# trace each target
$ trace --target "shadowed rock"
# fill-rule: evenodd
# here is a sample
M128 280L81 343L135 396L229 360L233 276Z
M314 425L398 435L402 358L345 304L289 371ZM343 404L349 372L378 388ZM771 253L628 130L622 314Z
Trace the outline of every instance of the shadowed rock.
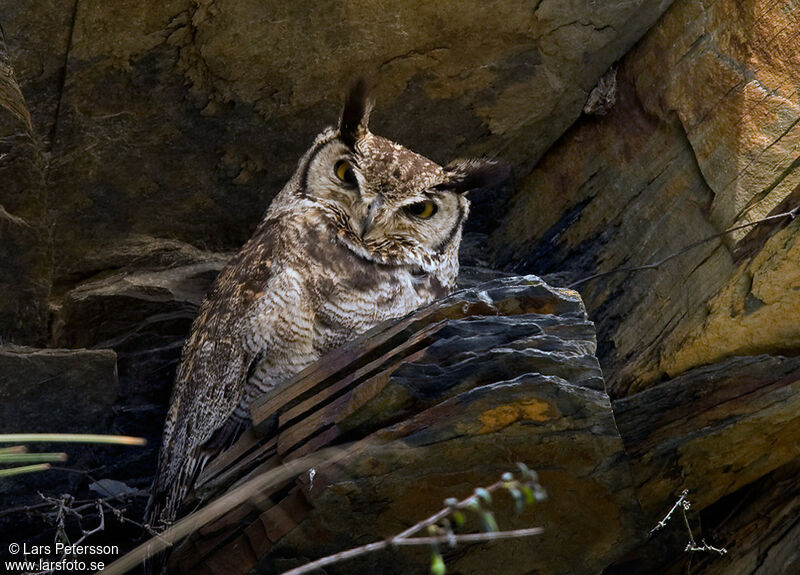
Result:
M44 350L9 345L0 347L0 433L108 433L112 431L113 409L119 390L116 369L116 354L110 350ZM3 479L0 494L0 511L41 502L38 491L57 497L64 493L76 493L88 469L101 467L104 459L118 457L124 448L90 446L78 444L33 444L30 450L67 452L69 458L66 463L52 464L76 470L55 470ZM42 529L41 518L22 514L0 517L0 530L10 534L9 528L15 528L14 535L5 537L7 542L22 541L26 537L39 534Z
M10 340L22 344L41 344L46 339L47 305L51 281L51 248L45 221L46 195L43 171L44 160L34 133L29 110L19 87L7 52L4 38L0 35L0 292L0 342Z
M56 279L73 283L99 270L88 259L101 263L124 237L135 234L177 239L211 250L235 250L247 239L267 205L294 170L298 158L323 126L335 123L341 96L356 76L375 74L380 106L373 119L375 130L437 160L502 152L507 160L531 165L578 116L591 89L610 64L624 54L672 2L636 0L629 2L514 2L448 1L422 4L409 0L373 3L366 7L309 0L291 3L259 0L143 1L102 8L84 0L9 1L2 21L38 128L52 155L48 176L56 249Z
M329 444L355 441L343 458L315 470L313 485L302 479L273 493L274 506L267 509L244 505L191 537L171 559L183 571L244 572L258 562L261 572L272 572L289 557L315 556L393 534L439 509L445 496L466 497L474 487L491 483L521 460L538 469L550 499L519 518L511 514L507 501L501 503L497 519L506 526L543 525L546 532L532 544L525 540L462 548L449 561L458 572L482 572L508 555L518 559L503 572L593 573L621 554L635 534L638 506L631 488L630 473L596 358L593 327L574 291L554 289L532 277L498 279L458 292L400 320L388 322L321 359L275 393L265 395L251 406L256 433L250 432L206 469L197 486L205 499L236 484L238 480ZM329 572L404 573L425 567L425 553L411 553L388 558L380 555L330 568Z
M655 262L705 237L800 205L800 165L797 151L800 144L800 57L797 51L800 9L760 0L684 0L676 3L620 62L617 77L617 102L605 117L581 117L548 152L532 172L523 177L499 228L491 237L495 263L519 273L571 272L571 282L598 272ZM800 342L800 295L797 263L800 259L800 221L786 218L706 242L655 270L608 275L578 287L599 330L599 353L612 397L624 397L695 367L737 355L794 354Z

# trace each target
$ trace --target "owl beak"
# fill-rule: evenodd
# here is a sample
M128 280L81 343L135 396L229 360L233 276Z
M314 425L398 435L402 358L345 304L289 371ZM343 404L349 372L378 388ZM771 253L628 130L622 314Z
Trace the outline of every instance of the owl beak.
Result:
M384 202L383 195L377 194L368 209L368 212L362 226L361 233L361 238L363 239L371 228L374 220L378 213Z

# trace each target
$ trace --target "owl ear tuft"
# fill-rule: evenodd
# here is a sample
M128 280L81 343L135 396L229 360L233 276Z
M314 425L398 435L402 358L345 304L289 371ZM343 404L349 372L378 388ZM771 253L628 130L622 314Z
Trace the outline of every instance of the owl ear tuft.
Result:
M444 189L458 193L465 193L472 190L500 185L509 178L511 171L509 164L500 160L478 159L462 160L454 161L444 167L445 181L434 187L438 189Z
M364 77L360 77L351 89L346 100L342 113L339 126L340 137L346 145L352 147L358 139L364 136L368 131L368 126L369 116L373 106L373 102L370 96L370 84Z

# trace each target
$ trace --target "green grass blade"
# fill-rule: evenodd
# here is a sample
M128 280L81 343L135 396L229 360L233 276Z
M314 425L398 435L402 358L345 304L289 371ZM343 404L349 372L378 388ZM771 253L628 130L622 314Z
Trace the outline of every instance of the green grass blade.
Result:
M62 462L67 460L67 453L59 452L49 453L0 453L0 464L18 463L51 462Z
M40 434L0 434L0 443L54 442L67 442L90 443L112 444L129 445L146 445L146 439L137 437L113 435L83 434L58 434L54 433Z
M43 471L50 469L50 464L46 463L39 464L19 467L7 469L0 469L0 478L5 477L27 473Z

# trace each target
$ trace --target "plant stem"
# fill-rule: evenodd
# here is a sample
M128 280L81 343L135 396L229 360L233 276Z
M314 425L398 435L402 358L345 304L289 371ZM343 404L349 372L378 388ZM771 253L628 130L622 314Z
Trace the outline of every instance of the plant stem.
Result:
M15 475L34 472L43 471L50 469L50 464L46 463L17 467L8 469L4 469L0 470L0 477L7 477Z
M299 575L309 572L327 565L383 549L401 546L425 545L443 543L462 543L515 538L537 535L541 533L544 529L537 527L517 530L454 535L446 535L431 537L406 538L399 535L392 538L358 547L325 557L282 573L282 575Z
M0 464L34 462L62 462L67 460L67 454L62 452L55 453L0 453Z
M146 439L137 437L113 435L83 434L70 434L48 433L46 434L0 434L0 443L52 442L100 443L105 444L138 445L146 445Z

